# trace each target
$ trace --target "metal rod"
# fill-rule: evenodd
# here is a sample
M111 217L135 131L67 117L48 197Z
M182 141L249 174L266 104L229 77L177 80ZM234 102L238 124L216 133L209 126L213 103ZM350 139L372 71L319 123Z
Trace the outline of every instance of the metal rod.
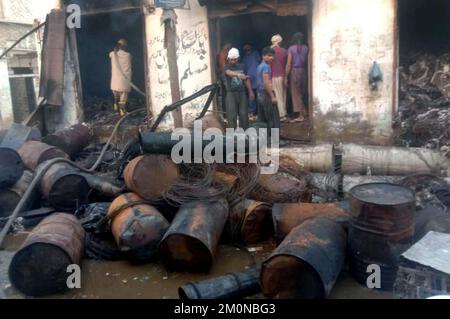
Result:
M21 37L11 46L7 49L0 55L0 59L2 59L4 57L12 50L22 41L29 36L38 30L46 24L46 22L44 22L37 26Z

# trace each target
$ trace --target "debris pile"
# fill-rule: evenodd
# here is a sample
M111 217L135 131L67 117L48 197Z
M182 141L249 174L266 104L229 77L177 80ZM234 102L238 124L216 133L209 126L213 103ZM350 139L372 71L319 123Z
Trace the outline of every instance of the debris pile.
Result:
M400 69L400 93L399 114L395 124L396 132L396 140L397 144L402 146L421 147L440 150L450 157L450 52L436 57L429 54L423 54L417 53L412 55L405 59Z
M3 160L20 168L23 174L2 175L4 184L0 191L0 208L9 207L2 212L4 222L18 206L22 208L14 227L34 228L25 243L14 257L10 269L10 279L14 286L27 295L40 296L63 292L68 288L62 284L68 264L79 263L83 257L99 260L127 260L133 263L151 263L159 260L169 272L208 273L214 264L219 242L244 248L251 254L247 247L268 240L278 245L262 264L252 263L248 271L203 282L186 283L179 289L180 299L244 297L260 292L270 298L327 298L345 267L345 256L349 256L350 273L361 283L366 284L368 264L383 264L382 290L391 290L396 279L400 255L421 237L414 236L420 222L421 229L446 231L441 224L439 229L427 222L440 220L450 228L450 222L446 218L450 190L445 178L403 177L418 172L435 173L445 177L449 172L450 160L437 152L424 149L382 148L349 144L341 147L338 162L334 145L296 146L281 150L278 173L266 175L262 173L263 163L222 164L218 163L175 163L170 156L174 144L168 133L144 132L123 150L92 144L92 137L85 128L75 126L37 141L23 141L18 147L17 157L6 156ZM368 172L375 174L393 174L391 183L370 183L370 179L384 177L360 175L346 192L350 200L343 200L341 192L347 177ZM24 195L37 178L35 194ZM394 158L391 153L404 154ZM31 201L22 205L23 198ZM47 167L54 160L61 161ZM315 153L321 154L316 162ZM320 203L312 202L320 197Z

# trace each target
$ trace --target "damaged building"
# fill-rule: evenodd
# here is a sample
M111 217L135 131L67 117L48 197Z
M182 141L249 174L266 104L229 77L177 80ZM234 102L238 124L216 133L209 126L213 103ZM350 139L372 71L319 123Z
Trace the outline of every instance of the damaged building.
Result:
M33 102L10 104L15 124L5 127L0 140L0 246L7 249L0 252L0 297L55 296L66 298L169 298L192 299L236 298L311 299L338 298L423 298L450 293L449 253L445 248L450 242L450 47L447 40L450 29L450 4L436 0L187 0L173 1L151 0L57 0L38 35L42 37L42 52L24 54L35 59L26 70L14 65L17 52L8 53L10 94L1 78L1 116L5 119L4 99L13 93L15 78L34 78ZM199 119L205 127L220 129L219 145L228 145L218 67L221 50L227 42L238 48L250 43L257 52L268 46L274 33L283 35L285 47L296 32L303 32L309 50L304 101L308 112L305 121L281 123L281 146L271 145L269 154L278 157L270 163L227 163L236 153L225 151L218 162L176 163L172 157L176 142L170 136L183 126L188 137L196 136L191 124ZM119 39L126 39L133 69L126 116L117 114L111 90L111 53ZM70 291L65 287L66 265L83 264L83 289ZM383 275L378 286L367 287L368 266L378 265ZM439 249L429 265L421 254ZM276 166L278 172L265 175L261 169ZM253 152L248 144L243 143L245 157ZM294 113L292 104L287 102L288 114ZM0 67L6 68L6 59L0 59ZM209 145L198 144L203 153Z

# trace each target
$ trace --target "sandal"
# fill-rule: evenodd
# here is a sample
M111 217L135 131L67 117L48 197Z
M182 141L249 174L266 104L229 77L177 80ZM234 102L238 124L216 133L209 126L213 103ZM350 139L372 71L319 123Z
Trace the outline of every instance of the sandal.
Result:
M285 116L281 118L280 117L280 122L287 122L288 120L289 119Z
M296 118L292 120L291 119L291 123L300 123L305 121L305 118L302 116Z

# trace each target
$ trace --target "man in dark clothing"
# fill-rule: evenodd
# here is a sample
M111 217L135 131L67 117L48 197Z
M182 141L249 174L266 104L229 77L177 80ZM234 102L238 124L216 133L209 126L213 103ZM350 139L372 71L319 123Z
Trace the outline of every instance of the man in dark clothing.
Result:
M260 54L256 51L253 51L251 44L246 44L243 49L244 51L244 57L242 58L242 62L245 67L245 73L250 77L250 81L253 91L256 97L257 91L257 76L256 72L261 60ZM257 112L257 106L256 99L249 101L249 109L255 116Z
M274 48L267 47L262 50L262 61L257 70L257 77L258 85L257 89L258 93L258 121L266 123L270 135L270 129L275 128L280 128L280 117L277 105L277 100L272 85L270 64L274 59Z
M245 130L249 127L248 111L248 98L245 90L247 89L250 100L255 99L255 97L251 87L249 76L245 75L244 66L243 64L238 63L239 59L239 51L233 47L228 54L228 63L224 69L225 82L227 94L226 95L226 108L228 127L236 129L237 127L237 119L239 115L239 126Z

